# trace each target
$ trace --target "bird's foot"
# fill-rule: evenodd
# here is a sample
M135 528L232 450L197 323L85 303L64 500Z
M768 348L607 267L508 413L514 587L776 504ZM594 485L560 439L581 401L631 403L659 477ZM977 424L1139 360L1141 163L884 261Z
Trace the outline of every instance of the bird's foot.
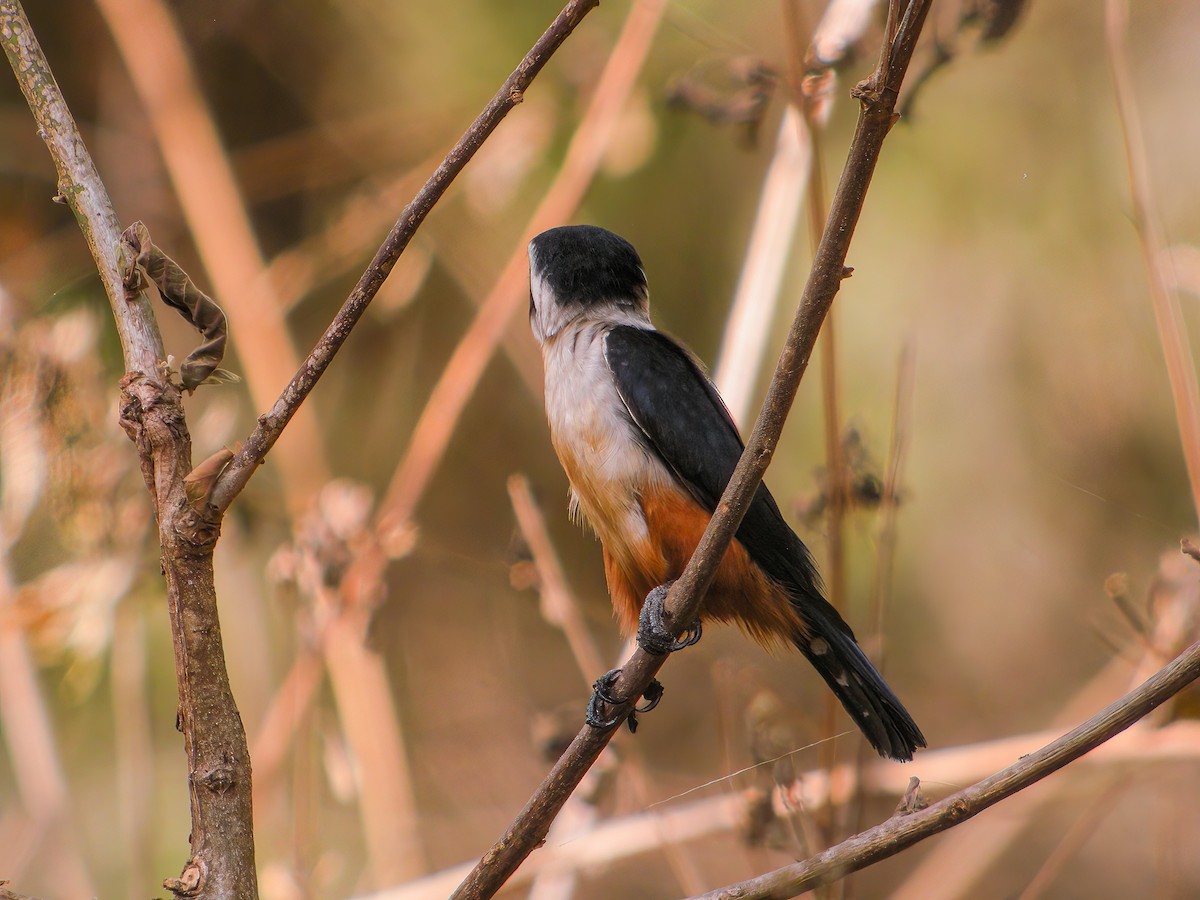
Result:
M637 644L650 655L663 656L690 646L698 642L702 633L701 622L697 617L679 639L666 625L664 617L665 600L672 582L657 587L648 594L640 612Z
M622 671L619 667L603 675L593 684L594 692L588 703L585 719L588 725L600 729L606 730L619 724L621 720L620 716L610 718L603 714L602 707L607 706L618 706L626 701L611 696L611 691ZM657 706L663 695L665 689L657 679L652 679L642 695L647 701L645 705L633 709L626 719L631 733L635 733L638 725L637 714L649 712Z

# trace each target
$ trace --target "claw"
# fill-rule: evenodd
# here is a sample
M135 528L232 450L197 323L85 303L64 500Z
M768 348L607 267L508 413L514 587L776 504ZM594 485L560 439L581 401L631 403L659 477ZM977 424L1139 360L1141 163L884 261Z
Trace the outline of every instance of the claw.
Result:
M586 723L595 728L606 730L620 723L620 716L609 719L601 715L601 709L602 705L615 706L620 703L609 692L621 672L619 668L610 671L595 681L593 686L594 692L588 703L585 718Z
M602 705L617 706L625 701L612 697L611 690L621 672L620 668L609 671L594 683L594 692L588 703L585 718L588 725L603 730L619 725L621 716L609 718L601 715ZM642 695L647 702L644 706L634 708L628 715L626 719L631 733L635 733L638 725L637 714L651 711L659 704L665 690L657 679L652 679Z
M652 655L661 656L692 646L700 640L702 633L701 623L698 618L691 623L681 637L677 638L665 625L665 599L672 583L668 583L657 587L647 595L640 614L637 641L641 648Z

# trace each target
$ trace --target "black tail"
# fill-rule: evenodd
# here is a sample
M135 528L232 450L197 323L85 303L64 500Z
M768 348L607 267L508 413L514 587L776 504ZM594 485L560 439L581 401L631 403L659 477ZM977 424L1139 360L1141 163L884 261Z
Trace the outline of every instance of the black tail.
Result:
M810 621L812 632L810 638L797 637L794 642L824 679L873 747L883 756L900 761L910 761L915 751L926 746L926 740L913 719L851 636L835 625Z

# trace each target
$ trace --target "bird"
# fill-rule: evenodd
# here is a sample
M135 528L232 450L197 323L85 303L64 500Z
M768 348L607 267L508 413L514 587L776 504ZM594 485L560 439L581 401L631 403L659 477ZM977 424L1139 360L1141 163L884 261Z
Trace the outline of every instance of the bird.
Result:
M660 615L664 588L682 574L745 447L720 394L690 350L651 324L647 277L640 256L631 243L611 231L592 225L567 225L543 231L530 241L530 325L543 355L546 411L552 445L569 481L569 510L573 519L591 527L601 542L605 577L618 622L625 634L637 632L654 600ZM770 491L763 484L757 491L703 601L700 619L735 624L765 646L792 645L813 665L879 755L906 762L927 742L910 714L860 648L850 627L826 599L812 554L786 522ZM687 638L652 651L662 653L695 641L700 623Z

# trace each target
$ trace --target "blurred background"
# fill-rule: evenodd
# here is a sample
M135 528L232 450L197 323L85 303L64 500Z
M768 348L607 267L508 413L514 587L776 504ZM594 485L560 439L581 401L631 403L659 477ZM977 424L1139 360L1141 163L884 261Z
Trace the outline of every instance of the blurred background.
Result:
M1032 3L1008 33L981 41L989 20L961 29L961 5L936 4L910 76L905 116L886 142L834 309L834 343L821 342L766 480L819 561L838 603L926 733L931 749L907 767L876 764L805 662L716 627L664 668L665 700L632 737L625 731L541 854L576 855L554 875L524 869L509 896L666 897L712 889L803 857L891 813L910 774L934 800L989 774L1112 701L1194 638L1199 567L1178 552L1197 521L1138 230L1100 3ZM447 881L412 881L472 861L501 835L579 723L591 680L621 658L596 541L572 523L541 409L541 362L525 321L524 243L531 231L568 221L601 224L632 240L646 262L656 323L690 345L730 390L743 429L751 423L810 265L812 204L827 204L857 115L848 90L872 68L883 22L872 5L830 75L799 81L824 0L758 4L611 0L589 15L429 217L345 348L224 523L216 569L228 666L254 757L258 861L264 898L382 896L445 896ZM402 208L560 8L554 3L219 0L56 0L27 10L123 222L138 220L230 314L232 386L203 387L186 402L196 461L245 437L324 329ZM91 257L67 207L53 203L55 172L13 78L0 76L0 870L22 892L50 898L155 896L188 858L188 799L169 630L149 506L133 448L116 423L121 353ZM1086 760L950 833L855 876L828 897L1200 896L1200 749L1186 696L1154 721L1175 743L1143 738ZM1195 114L1200 7L1142 0L1122 36L1162 234L1150 251L1181 300L1186 339L1200 329L1200 119ZM178 361L197 343L184 321L159 306L166 344ZM805 190L803 134L814 134L818 174ZM733 334L731 308L744 315L759 300L758 323ZM820 771L840 762L831 805ZM815 130L788 108L808 96Z

